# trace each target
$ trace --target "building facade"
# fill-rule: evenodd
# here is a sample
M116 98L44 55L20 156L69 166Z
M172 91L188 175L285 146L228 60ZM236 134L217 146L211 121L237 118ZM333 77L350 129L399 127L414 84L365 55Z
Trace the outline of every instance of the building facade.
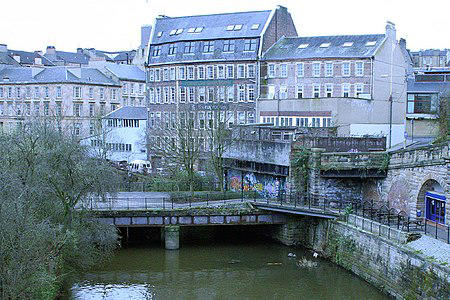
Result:
M229 125L251 123L256 121L255 102L258 96L259 69L258 56L283 36L296 36L297 33L291 17L286 8L280 6L273 10L171 18L166 16L155 19L150 44L147 73L149 108L149 130L173 119L189 117L197 130L206 130L209 125L214 123L214 119Z
M426 69L440 67L446 67L450 66L450 49L439 50L441 49L425 49L427 50L414 51L410 52L414 63L414 67L419 68L424 68Z
M8 67L0 71L0 126L4 129L12 128L23 120L35 118L46 118L60 121L61 126L70 130L76 135L82 138L94 133L95 129L95 121L107 113L123 105L120 83L113 80L95 68L57 67L40 68L34 67Z
M282 126L321 127L334 126L338 128L338 134L359 136L366 135L388 135L388 147L404 141L405 123L406 65L404 57L396 38L395 24L388 22L385 34L283 38L264 53L261 62L261 91L257 106L259 121Z

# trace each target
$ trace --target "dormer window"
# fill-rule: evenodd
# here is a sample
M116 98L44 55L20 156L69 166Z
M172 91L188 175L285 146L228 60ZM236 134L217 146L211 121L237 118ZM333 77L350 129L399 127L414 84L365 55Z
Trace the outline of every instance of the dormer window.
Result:
M376 41L369 41L364 45L367 46L374 46L376 43Z
M196 28L189 28L188 31L188 33L194 33Z
M301 44L297 47L300 49L303 49L308 47L310 45L308 44Z
M235 25L234 28L235 31L241 30L243 25L239 24L237 25Z
M174 29L170 31L169 35L178 35L182 33L183 31L183 29Z
M228 25L226 29L228 31L233 31L234 27L234 25Z
M182 27L181 29L177 29L176 31L176 35L178 35L182 33L183 31Z
M353 44L353 42L346 42L341 46L346 47L351 47Z
M243 25L242 24L239 24L235 25L228 25L226 28L227 31L238 31L242 29Z
M157 37L161 37L163 33L162 31L161 31L157 33Z
M176 33L176 29L174 29L170 31L169 35L175 35Z
M251 26L251 30L257 30L259 28L260 24L254 24Z
M204 27L198 27L196 28L195 29L195 33L199 33L202 32L203 28Z
M319 46L322 48L326 48L330 46L330 43L323 43Z

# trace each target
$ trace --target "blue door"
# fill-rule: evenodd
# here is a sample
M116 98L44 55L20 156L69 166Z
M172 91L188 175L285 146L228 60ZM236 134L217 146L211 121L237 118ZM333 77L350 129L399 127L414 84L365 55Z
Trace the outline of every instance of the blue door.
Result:
M432 192L426 192L425 198L426 212L426 218L429 220L439 223L444 224L445 222L445 209L446 199L444 195L439 194Z

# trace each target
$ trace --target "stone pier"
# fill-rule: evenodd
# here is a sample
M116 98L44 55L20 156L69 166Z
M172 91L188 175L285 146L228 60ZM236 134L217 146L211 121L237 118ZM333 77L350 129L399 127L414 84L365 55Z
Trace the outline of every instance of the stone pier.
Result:
M166 250L178 250L179 248L179 237L180 227L178 226L165 226L163 229L164 233L164 237L165 247Z

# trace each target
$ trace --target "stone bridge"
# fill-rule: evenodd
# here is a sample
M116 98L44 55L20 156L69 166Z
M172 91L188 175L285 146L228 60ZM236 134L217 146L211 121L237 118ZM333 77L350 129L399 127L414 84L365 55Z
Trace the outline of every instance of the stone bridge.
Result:
M449 224L450 210L448 199L450 198L450 168L449 143L443 145L399 150L386 153L380 152L370 153L325 153L320 149L314 149L310 158L310 175L308 185L309 193L313 197L339 201L349 200L364 203L371 202L378 206L384 206L394 209L398 212L402 211L411 217L424 216L428 213L425 201L425 196L427 192L437 193L444 203L445 216L440 223ZM386 161L383 157L388 157Z

